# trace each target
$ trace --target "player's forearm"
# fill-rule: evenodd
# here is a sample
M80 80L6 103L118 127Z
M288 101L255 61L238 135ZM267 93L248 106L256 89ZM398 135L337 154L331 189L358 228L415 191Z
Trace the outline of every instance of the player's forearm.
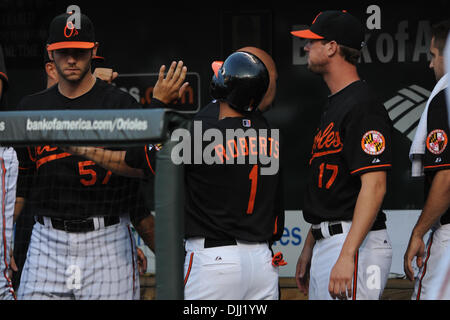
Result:
M379 172L375 172L367 173L361 176L361 181L362 183L355 207L352 225L344 243L341 254L353 258L370 230L374 222L381 207L386 191L386 173L381 171Z
M311 226L308 232L303 248L303 250L312 250L315 244L315 240L313 236L311 231L312 227L313 226Z
M14 212L13 219L14 223L16 222L22 210L25 205L25 198L21 197L16 197Z
M154 239L154 216L150 215L146 217L142 219L141 219L137 225L135 225L135 228L138 233L143 240L145 244L149 247L152 252L155 252Z
M130 167L126 164L125 159L126 151L116 151L93 147L68 147L67 151L75 155L78 155L92 161L106 169L116 174L131 177L143 177L144 175L143 171L140 169Z
M450 170L441 170L435 174L423 210L413 230L412 234L422 238L438 220L441 216L450 206Z

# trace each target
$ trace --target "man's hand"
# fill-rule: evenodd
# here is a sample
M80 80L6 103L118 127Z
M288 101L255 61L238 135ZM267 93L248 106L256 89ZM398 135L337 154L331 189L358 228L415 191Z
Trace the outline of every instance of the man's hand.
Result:
M159 72L158 80L153 90L153 97L161 101L166 104L169 104L183 96L184 92L189 84L188 82L184 83L182 82L186 79L187 68L183 65L183 61L179 61L178 64L174 61L171 65L167 74L164 79L164 73L166 68L165 65L162 65Z
M147 259L144 253L140 248L136 248L137 250L137 260L139 273L140 275L144 275L147 269Z
M350 256L345 256L341 255L334 266L331 271L328 291L333 299L347 300L347 298L352 298L352 280L354 272L354 257Z
M8 273L9 278L11 279L13 275L13 272L18 272L18 268L15 262L15 260L11 249L10 258L10 263Z
M425 250L425 244L422 237L418 236L413 233L411 236L408 246L404 256L404 271L409 280L414 281L414 272L412 266L412 261L415 256L416 258L416 263L419 268L421 268L423 264L423 258Z
M312 247L311 249L304 246L301 254L298 259L295 276L296 282L299 289L303 294L308 295L309 287L309 277L311 264L312 254Z
M93 73L94 76L110 84L111 84L113 80L114 80L118 77L118 73L113 71L113 69L107 68L96 68Z

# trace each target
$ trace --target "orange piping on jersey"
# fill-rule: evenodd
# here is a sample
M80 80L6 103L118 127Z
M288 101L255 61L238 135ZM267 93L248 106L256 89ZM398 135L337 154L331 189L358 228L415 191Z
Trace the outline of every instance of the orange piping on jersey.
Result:
M68 157L73 155L69 153L59 153L61 154L56 154L45 157L40 159L36 161L36 169L37 169L42 165L48 162L63 158Z
M185 276L184 282L184 286L185 286L188 280L191 270L193 262L193 258L194 254L193 251L190 255L190 259L188 269Z
M144 152L145 152L147 162L150 169L154 176L155 174L155 173L151 165L147 151L148 147L147 145L143 148L145 148Z
M313 159L316 158L327 155L327 154L331 154L338 153L342 151L343 147L340 148L335 150L321 152L315 153L313 154L310 160L310 164L311 164Z
M353 276L353 289L352 300L356 300L357 287L358 269L358 259L359 253L357 250L355 257L354 278Z
M440 167L444 167L449 166L450 168L450 164L442 164L440 165L424 166L424 169L433 168Z
M278 215L275 220L274 231L273 230L273 235L276 235L278 230L277 231L277 227Z
M352 171L351 174L353 174L360 171L367 169L377 168L384 167L390 167L393 165L389 164L383 164L385 165L381 165L369 166L365 167Z

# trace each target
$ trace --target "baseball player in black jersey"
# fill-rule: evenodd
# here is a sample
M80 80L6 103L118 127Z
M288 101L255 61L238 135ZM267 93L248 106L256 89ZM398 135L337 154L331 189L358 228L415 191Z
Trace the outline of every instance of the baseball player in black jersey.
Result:
M309 299L379 299L387 280L391 264L392 250L385 226L385 214L380 210L386 190L386 172L391 166L391 135L392 125L384 107L378 100L366 82L359 78L356 67L364 35L364 28L357 19L345 11L325 11L318 14L309 29L291 32L295 36L309 40L304 49L308 54L308 67L312 72L322 75L331 92L321 118L313 143L303 211L305 220L312 224L297 264L296 276L298 287L305 293L309 293Z
M28 149L21 156L20 184L17 195L25 198L32 203L36 222L34 226L18 293L19 299L139 299L139 287L135 244L129 225L130 219L141 219L142 217L131 217L132 213L149 214L143 210L136 211L132 209L140 201L137 195L139 181L115 175L93 162L74 155L56 146L46 145ZM128 94L94 77L91 72L91 61L97 50L92 22L81 13L81 30L68 22L69 14L63 14L56 17L50 25L50 32L47 49L60 77L58 84L44 91L23 98L18 108L27 110L50 109L87 109L92 107L109 109L120 108L140 108L139 104Z
M433 25L430 51L432 58L430 66L434 71L437 83L430 96L418 126L411 148L410 155L419 155L423 161L421 169L425 172L425 178L426 200L421 214L412 232L404 258L404 267L405 273L410 280L414 280L414 273L412 269L412 259L417 256L417 265L420 269L415 282L415 289L411 299L424 300L439 296L439 299L450 299L449 291L440 295L433 293L437 288L437 283L442 283L450 280L440 277L438 267L440 261L445 255L450 242L450 149L448 143L450 135L449 124L447 120L447 111L445 90L448 86L448 73L444 69L444 49L450 26L450 20ZM425 235L430 229L431 231L426 247L423 239Z
M273 159L280 157L280 145L279 136L273 134L271 128L262 116L253 114L265 94L271 82L272 98L266 99L269 105L275 93L275 84L269 80L269 72L275 83L276 78L275 64L268 54L261 50L248 48L244 51L237 52L229 56L224 63L213 63L214 74L211 86L211 94L216 100L213 104L219 105L218 118L213 118L200 111L194 119L194 130L197 125L203 134L215 131L225 138L227 129L236 132L241 130L244 136L227 138L213 145L217 162L210 164L195 162L198 152L192 149L192 164L185 167L186 173L185 236L186 240L185 279L185 299L278 299L278 271L276 265L272 263L271 243L282 235L284 224L284 214L280 174L278 170L269 175L264 175L264 165L258 161L250 163L250 157L270 154ZM204 141L199 153L205 152L211 145ZM245 160L241 165L238 158ZM263 131L270 132L264 136Z

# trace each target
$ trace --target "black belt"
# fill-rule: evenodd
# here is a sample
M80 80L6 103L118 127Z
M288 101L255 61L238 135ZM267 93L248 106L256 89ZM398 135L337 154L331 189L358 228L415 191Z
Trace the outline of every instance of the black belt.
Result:
M328 229L330 236L332 236L343 233L343 230L342 223L338 222L340 223L328 224ZM320 228L314 229L316 228L312 228L311 231L313 236L316 241L325 238ZM375 231L379 230L386 229L386 226L384 222L382 223L374 223L370 231Z
M237 243L235 239L222 240L218 240L209 238L205 238L204 243L204 248L210 248L224 246L237 245Z
M69 232L87 232L95 230L95 226L94 221L92 218L73 220L67 220L56 218L50 218L52 225L53 229L61 230ZM120 216L106 216L104 217L100 217L104 219L104 225L105 227L120 223ZM37 216L36 221L44 225L44 220L43 216Z

